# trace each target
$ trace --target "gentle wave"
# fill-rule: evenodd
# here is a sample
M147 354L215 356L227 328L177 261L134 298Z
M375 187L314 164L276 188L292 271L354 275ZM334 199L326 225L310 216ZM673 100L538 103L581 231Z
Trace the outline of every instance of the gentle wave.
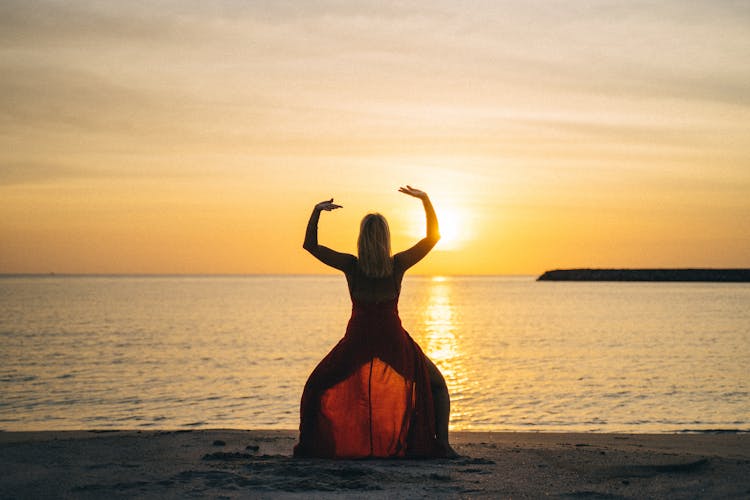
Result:
M0 280L0 428L7 430L149 428L297 428L300 395L307 375L343 334L350 310L345 281L339 276L163 277L7 277ZM619 432L732 432L750 429L750 389L746 368L750 362L750 284L643 283L539 283L530 278L496 277L429 278L407 277L399 307L404 326L443 372L451 391L453 429Z

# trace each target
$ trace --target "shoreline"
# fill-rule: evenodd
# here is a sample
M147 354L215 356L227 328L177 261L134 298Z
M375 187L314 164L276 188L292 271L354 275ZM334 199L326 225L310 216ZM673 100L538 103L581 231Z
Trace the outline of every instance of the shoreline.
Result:
M628 434L460 431L451 433L451 441L461 457L454 460L359 459L354 460L294 459L290 454L298 433L292 430L164 430L0 432L0 498L29 497L96 498L110 496L152 498L208 497L212 498L281 497L301 498L339 496L354 497L498 497L534 498L542 496L643 498L744 497L750 495L750 433L728 431L668 434Z

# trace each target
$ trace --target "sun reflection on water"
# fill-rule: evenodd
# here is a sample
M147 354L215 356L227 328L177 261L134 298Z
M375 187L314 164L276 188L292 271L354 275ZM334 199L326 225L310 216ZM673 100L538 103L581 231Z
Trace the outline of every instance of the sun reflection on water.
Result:
M462 367L462 363L459 340L460 319L451 295L453 285L449 277L435 276L430 282L426 305L421 316L421 329L423 333L422 345L425 353L437 366L445 378L453 402L452 427L460 420L459 410L460 404L455 404L461 399L460 395L466 382Z
M445 372L453 372L450 361L456 357L456 344L454 320L454 309L451 303L450 285L443 276L432 279L427 306L422 320L424 325L426 345L426 353L441 369L445 368ZM448 374L444 372L444 376L448 377Z

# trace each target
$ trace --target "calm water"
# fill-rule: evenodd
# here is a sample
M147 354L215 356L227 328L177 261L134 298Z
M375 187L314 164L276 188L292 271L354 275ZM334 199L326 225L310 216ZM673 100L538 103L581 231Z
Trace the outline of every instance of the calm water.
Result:
M344 278L336 276L255 277L0 277L0 430L143 428L297 428L299 398L307 375L343 334L350 309ZM750 284L584 283L535 282L532 278L446 278L406 277L399 310L405 327L445 374L453 399L453 429L669 432L683 430L750 429Z

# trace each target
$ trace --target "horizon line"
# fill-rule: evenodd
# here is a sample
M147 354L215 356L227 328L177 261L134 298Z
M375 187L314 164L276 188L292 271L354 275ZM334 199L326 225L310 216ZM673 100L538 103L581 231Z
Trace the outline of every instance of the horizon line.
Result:
M23 277L304 277L308 276L311 277L340 276L342 273L199 273L141 273L137 272L129 273L110 273L106 272L100 273L85 273L30 272L6 273L0 272L0 278ZM408 276L416 277L527 277L539 276L535 273L503 273L481 274L459 274L437 273L432 274L420 273L409 273Z

